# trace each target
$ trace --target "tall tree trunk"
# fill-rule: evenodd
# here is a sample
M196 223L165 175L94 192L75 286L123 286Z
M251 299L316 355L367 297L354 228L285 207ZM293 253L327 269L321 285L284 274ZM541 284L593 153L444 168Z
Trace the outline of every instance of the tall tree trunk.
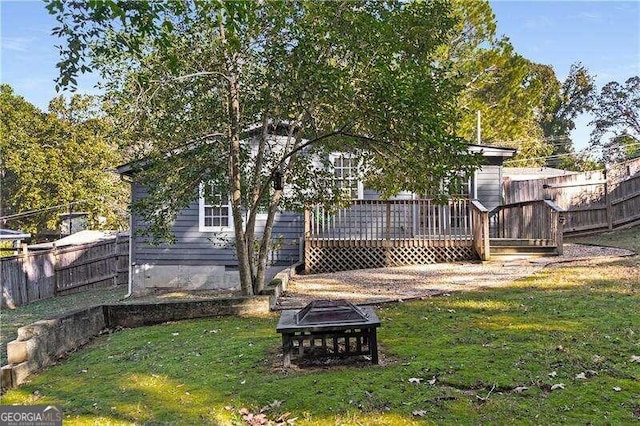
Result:
M264 288L268 256L270 250L272 230L282 193L282 191L278 189L273 196L270 203L266 223L260 245L255 278L253 287L255 294L259 294Z
M252 243L247 241L243 225L242 214L241 179L240 152L241 154L240 127L239 121L240 115L239 86L235 79L230 79L229 86L229 106L231 118L230 150L229 165L229 181L234 228L236 251L238 260L240 281L241 289L243 294L248 296L253 295L252 281L252 276L250 266L251 260L248 245Z
M258 211L260 207L260 200L265 190L268 192L268 186L264 189L261 177L261 172L263 165L265 151L269 134L269 123L268 114L264 113L262 121L262 131L255 159L254 170L251 183L252 185L252 206L250 207L246 225L246 236L248 252L248 256L250 260L250 271L253 282L254 292L258 294L255 290L256 283L255 280L257 275L255 259L255 249L254 244L256 219Z
M242 218L241 163L240 159L241 149L240 132L241 134L240 121L241 112L240 103L240 85L238 81L238 65L232 55L225 54L225 66L227 70L227 86L228 90L227 111L230 120L229 133L229 161L228 165L229 175L229 188L231 195L231 203L233 219L236 250L238 261L240 283L242 294L248 296L253 295L252 278L250 267L251 260L249 254ZM228 44L223 23L224 17L220 16L219 25L221 43Z
M268 255L271 248L271 239L275 216L277 212L282 195L282 190L276 190L273 195L270 201L267 218L259 249L256 270L253 287L255 294L259 294L264 288L264 283L266 274ZM290 126L284 152L289 154L293 140L297 146L300 142L300 132L294 140L294 126ZM289 161L285 163L287 171L295 158L295 154L289 157ZM262 135L266 138L267 134Z

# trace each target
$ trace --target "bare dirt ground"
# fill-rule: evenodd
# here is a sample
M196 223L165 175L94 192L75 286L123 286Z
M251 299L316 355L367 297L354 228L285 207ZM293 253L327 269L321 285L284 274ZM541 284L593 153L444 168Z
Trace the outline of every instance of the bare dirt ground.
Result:
M565 244L563 256L556 256L532 258L522 257L499 258L488 262L463 262L408 266L350 271L309 275L297 275L290 280L286 292L279 298L277 308L282 309L301 308L314 299L346 299L358 304L371 304L428 297L449 292L475 290L482 288L503 286L515 280L532 275L546 266L568 262L591 261L595 263L605 262L636 254L624 249L576 244Z

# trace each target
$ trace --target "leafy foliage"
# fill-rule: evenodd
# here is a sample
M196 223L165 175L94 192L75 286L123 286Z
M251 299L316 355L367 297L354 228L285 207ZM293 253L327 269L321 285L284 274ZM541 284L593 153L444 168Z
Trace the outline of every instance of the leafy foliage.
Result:
M548 76L544 80L548 83L545 87L544 107L539 119L545 137L553 146L553 150L547 164L553 166L573 170L588 170L599 166L589 158L575 152L569 133L575 128L575 119L581 114L592 110L595 100L595 86L593 78L582 64L576 63L571 66L569 74L561 86L550 67L546 67Z
M458 19L448 44L440 48L439 55L444 59L452 62L451 70L463 89L458 99L461 118L458 134L470 141L478 141L476 112L481 112L481 142L517 148L518 156L512 161L519 166L544 164L547 157L554 155L563 155L574 151L568 134L575 127L574 120L577 115L590 109L593 101L593 79L584 66L578 63L573 65L566 80L561 83L550 66L533 63L516 52L508 37L496 37L496 26L495 17L488 2L460 0L452 2L453 15Z
M225 181L221 190L229 190L233 213L235 242L243 290L248 294L261 290L272 225L277 209L321 201L333 205L344 197L321 166L331 151L348 152L357 158L369 186L389 196L403 189L425 194L439 194L442 181L455 182L461 173L467 175L479 164L479 157L469 154L463 140L455 136L457 82L450 78L449 61L437 61L436 50L447 43L454 20L445 1L433 0L424 2L187 2L140 3L132 2L69 3L52 1L48 7L62 25L53 32L67 39L62 51L60 85L74 84L76 75L91 66L102 71L113 107L124 120L119 125L137 141L131 150L135 158L147 158L149 167L140 170L140 182L154 185L147 199L138 206L154 237L169 237L171 218L194 198L199 181ZM266 231L261 235L255 234L256 213L265 204L269 207ZM270 189L275 171L281 172L288 186L286 191ZM251 263L255 238L260 238L258 264Z
M112 131L109 121L99 115L96 105L90 97L74 96L67 102L60 96L51 101L48 113L44 113L15 94L8 85L2 85L0 97L0 109L2 114L1 143L2 160L0 167L2 178L2 216L33 211L38 211L32 215L11 219L10 226L36 234L56 227L59 213L71 210L88 212L91 227L109 229L125 227L126 221L126 191L115 174L108 172L120 159L116 148L107 141ZM100 221L98 217L104 217L107 221Z
M450 41L447 47L441 49L440 54L443 59L452 62L451 70L462 90L458 99L458 106L461 116L460 124L457 130L459 135L473 142L478 141L476 112L481 112L481 143L517 148L519 153L515 159L544 157L550 153L551 148L545 141L536 114L542 103L543 90L545 83L540 77L537 66L518 54L507 37L497 38L495 17L488 2L459 0L452 3L454 15L458 18L457 26L450 36ZM540 160L531 160L534 164Z
M591 143L593 147L601 147L603 160L610 163L637 157L640 153L640 77L635 76L630 78L623 84L613 81L604 86L597 98L597 105L594 111L595 117L591 124L596 125L591 135Z

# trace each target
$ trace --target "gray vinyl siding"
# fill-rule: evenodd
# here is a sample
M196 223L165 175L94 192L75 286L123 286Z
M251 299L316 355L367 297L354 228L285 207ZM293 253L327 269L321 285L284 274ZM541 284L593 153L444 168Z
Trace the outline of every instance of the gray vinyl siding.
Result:
M476 172L476 177L475 181L477 198L487 209L491 210L502 204L501 189L501 166L486 165Z
M199 232L198 202L197 198L178 215L173 226L176 242L172 244L153 245L146 242L147 238L139 236L134 236L132 263L139 265L147 264L154 265L218 265L233 268L237 266L233 234L232 230L224 232ZM300 260L300 241L304 231L304 222L302 213L282 212L277 214L271 238L282 242L281 248L273 252L270 258L271 265L290 265ZM501 204L501 166L485 166L476 172L476 193L479 201L490 210ZM138 200L146 195L145 188L132 183L132 201ZM364 188L364 199L379 199L379 194L375 191ZM135 215L132 223L134 232L144 228L144 223ZM258 237L262 233L266 218L259 217L256 226ZM403 192L392 199L411 199L411 193Z
M134 257L132 261L139 265L145 264L158 265L222 265L233 268L237 265L234 242L234 235L232 230L221 232L199 232L199 208L197 198L189 207L180 212L173 225L173 230L176 240L174 244L153 245L147 242L148 238L136 236L134 242ZM274 265L288 265L299 261L299 240L303 233L303 217L301 213L283 212L276 215L272 238L282 242L282 247L270 256L270 263ZM132 188L132 202L145 196L146 190L142 187L133 183ZM264 228L266 217L259 217L256 224L256 233L260 236ZM134 232L144 228L144 224L139 218L134 217L133 224Z
M366 187L363 190L363 200L376 200L380 199L380 192ZM411 192L403 191L390 198L390 200L409 200L413 198L413 194Z

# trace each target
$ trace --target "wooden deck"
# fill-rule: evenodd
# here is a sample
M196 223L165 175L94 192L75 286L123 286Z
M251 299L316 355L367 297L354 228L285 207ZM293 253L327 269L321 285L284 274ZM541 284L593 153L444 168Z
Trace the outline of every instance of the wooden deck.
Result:
M305 265L307 272L322 272L450 261L477 259L478 255L474 244L478 236L474 234L474 207L469 199L453 200L442 206L428 199L412 200L354 200L351 206L330 211L318 206L308 209L305 214Z
M311 273L370 268L468 260L488 260L490 256L490 238L535 240L538 247L553 247L557 252L558 240L561 254L561 232L558 234L559 212L546 202L520 203L514 206L505 206L491 213L475 200L464 199L452 200L442 206L429 199L409 200L355 200L349 207L327 210L319 205L305 210L305 270Z

